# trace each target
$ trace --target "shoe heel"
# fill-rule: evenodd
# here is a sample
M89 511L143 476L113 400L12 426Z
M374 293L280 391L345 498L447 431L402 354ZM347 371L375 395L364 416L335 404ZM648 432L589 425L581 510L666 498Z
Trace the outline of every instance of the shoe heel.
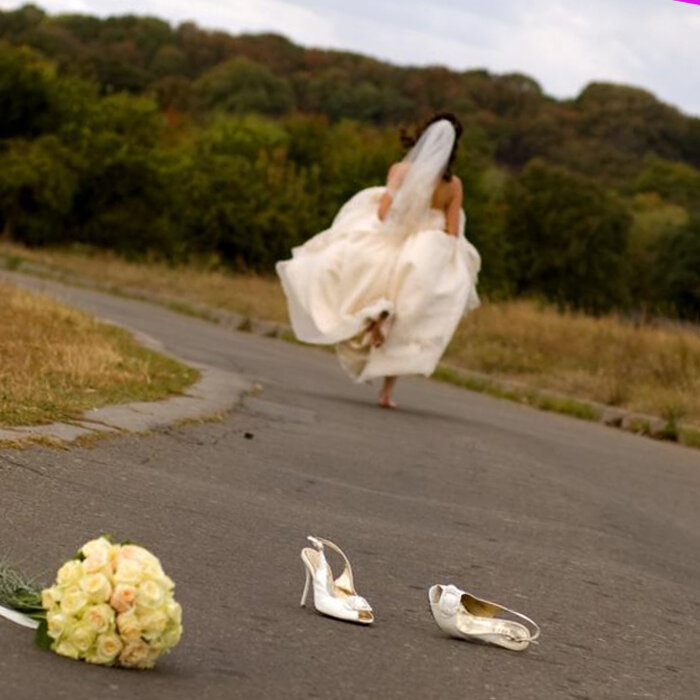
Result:
M305 565L305 572L306 576L305 583L300 603L300 607L305 607L307 597L309 589L311 578L309 571Z

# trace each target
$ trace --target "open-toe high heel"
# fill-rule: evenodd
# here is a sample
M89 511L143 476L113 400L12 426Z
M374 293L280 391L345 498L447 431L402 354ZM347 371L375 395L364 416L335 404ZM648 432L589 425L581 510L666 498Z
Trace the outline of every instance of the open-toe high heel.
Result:
M372 608L364 598L358 595L355 589L352 570L349 560L338 546L326 539L310 536L306 538L313 544L313 548L307 547L301 550L301 557L306 573L306 579L300 605L304 607L312 583L314 607L319 613L342 620L365 624L371 624L374 620ZM324 546L338 553L344 561L345 567L341 575L335 580L324 553Z

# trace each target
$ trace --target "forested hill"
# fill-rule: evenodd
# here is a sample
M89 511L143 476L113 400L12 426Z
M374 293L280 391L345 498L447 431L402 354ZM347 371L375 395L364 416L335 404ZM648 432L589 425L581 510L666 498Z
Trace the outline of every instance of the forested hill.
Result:
M175 259L212 252L229 265L266 270L293 245L325 226L342 199L359 187L380 182L390 160L400 156L395 125L413 122L436 110L454 110L465 124L464 145L457 165L467 187L469 235L485 256L482 288L495 295L534 294L595 311L613 307L653 307L694 317L700 314L700 200L700 119L685 115L641 88L593 82L573 100L559 101L544 94L535 79L521 74L495 75L483 70L456 71L441 67L401 67L352 53L303 48L278 35L232 35L184 23L175 27L157 18L126 16L103 19L78 14L52 16L30 5L0 16L0 222L5 234L33 244L82 241L136 255L148 249Z
M295 111L326 114L332 121L347 118L380 125L414 120L418 116L448 107L484 131L497 161L518 167L537 155L584 171L622 176L636 171L634 161L651 151L664 158L679 159L700 167L700 122L657 100L651 93L639 88L606 84L591 84L573 101L558 101L545 95L534 78L520 74L495 75L483 70L460 72L441 67L405 68L352 53L303 48L278 35L232 35L219 31L206 31L189 22L175 27L157 18L129 16L101 19L84 15L49 16L33 5L17 11L0 13L0 38L13 43L30 45L57 63L62 70L96 81L103 93L123 91L155 94L161 106L191 112L215 108L241 112L253 111L277 116Z

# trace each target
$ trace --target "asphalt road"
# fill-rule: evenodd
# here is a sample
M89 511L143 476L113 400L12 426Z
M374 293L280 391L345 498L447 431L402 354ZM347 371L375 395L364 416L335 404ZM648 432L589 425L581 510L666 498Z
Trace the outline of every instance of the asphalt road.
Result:
M0 451L0 550L31 572L50 580L58 565L87 538L103 532L145 543L160 556L185 610L183 643L152 672L107 670L63 659L33 648L30 632L0 619L0 699L19 700L42 698L212 698L533 699L697 698L700 694L700 631L700 453L420 379L399 382L399 412L374 407L376 388L349 384L329 353L228 330L139 302L48 285L73 303L151 334L182 357L238 371L263 385L264 392L221 422L186 426L149 436L108 439L89 449ZM444 638L427 611L426 588L437 583L452 583L524 612L542 625L541 643L520 654ZM343 547L353 562L358 590L374 607L377 623L370 629L332 620L298 607L304 577L299 552L308 533L331 538Z

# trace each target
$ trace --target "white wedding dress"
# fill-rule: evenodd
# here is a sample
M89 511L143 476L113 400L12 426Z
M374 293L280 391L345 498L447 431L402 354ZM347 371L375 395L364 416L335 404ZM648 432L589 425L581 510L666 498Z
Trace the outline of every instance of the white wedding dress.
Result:
M465 216L461 211L459 235L453 237L445 232L445 214L440 210L430 208L433 192L449 156L455 132L450 122L437 122L426 131L407 158L412 163L410 172L395 194L385 222L378 219L378 208L386 187L372 187L359 192L343 205L328 229L292 250L292 259L276 263L276 268L287 298L292 327L299 340L310 343L335 345L342 366L355 381L365 381L378 377L412 374L430 375L434 370L462 316L480 303L475 289L481 262L477 251L464 236ZM368 340L367 327L372 321L389 316L384 326L385 343L374 348ZM437 125L443 125L441 143L435 143ZM445 123L452 131L452 141L445 141ZM426 155L426 140L434 149Z

